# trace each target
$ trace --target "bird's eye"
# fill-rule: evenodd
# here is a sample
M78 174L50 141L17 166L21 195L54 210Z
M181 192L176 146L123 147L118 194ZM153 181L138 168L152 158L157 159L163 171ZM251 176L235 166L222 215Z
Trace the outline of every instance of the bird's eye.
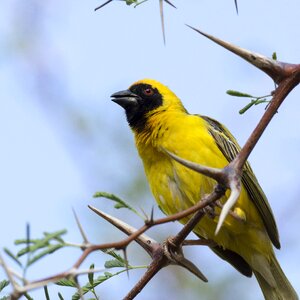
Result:
M154 93L153 89L149 88L147 88L143 90L143 92L146 96L150 96L154 94Z

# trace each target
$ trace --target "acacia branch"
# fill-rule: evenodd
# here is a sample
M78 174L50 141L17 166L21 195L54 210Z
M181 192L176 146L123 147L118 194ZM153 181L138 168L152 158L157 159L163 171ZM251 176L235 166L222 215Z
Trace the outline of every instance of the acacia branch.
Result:
M259 69L264 72L275 81L278 85L273 94L273 97L269 106L258 124L237 156L227 166L222 169L217 169L205 167L178 157L173 154L167 153L174 159L180 163L202 174L210 177L216 180L227 188L231 190L231 194L222 209L216 229L216 234L218 233L226 217L239 197L241 186L241 177L244 165L247 159L266 128L273 117L277 113L278 109L287 96L300 82L300 64L291 64L277 61L257 53L239 47L203 32L189 25L186 25L190 28L213 41L228 50L239 56Z
M124 222L105 213L91 206L87 206L97 214L108 221L129 236L121 241L101 244L90 244L76 214L74 214L79 229L84 241L80 247L83 251L79 258L70 269L48 277L30 282L28 280L25 285L21 286L16 283L13 278L14 272L7 267L5 269L9 278L13 285L13 292L11 295L12 299L17 299L25 293L31 290L39 288L50 283L54 283L64 278L73 277L87 273L87 271L79 270L80 266L91 253L100 250L104 250L113 248L117 250L125 250L128 245L134 240L147 251L152 258L152 262L145 274L130 294L133 294L142 289L147 283L160 269L169 264L176 264L187 269L204 281L207 280L200 270L189 261L181 254L172 253L168 253L168 244L160 244L143 233L152 227L178 220L179 220L202 209L222 196L222 190L220 190L204 197L196 205L178 213L173 215L155 220L147 220L141 228L137 229L132 227ZM193 224L187 224L186 227L191 232L195 228ZM184 239L182 231L177 236L180 241ZM0 258L1 264L5 267L4 260ZM176 246L176 242L172 242L172 247ZM94 272L92 270L88 272Z
M152 262L143 276L127 295L124 299L133 299L157 273L161 269L170 264L175 264L187 269L201 279L207 281L205 277L195 265L184 257L182 249L182 245L207 244L211 245L211 241L189 242L185 241L186 237L195 227L205 214L203 208L215 202L223 196L226 188L231 190L231 194L229 198L222 208L217 226L216 233L218 232L227 215L239 197L241 186L241 177L244 164L273 117L277 112L280 106L289 94L300 82L300 64L290 64L276 61L259 54L241 48L204 33L190 26L189 27L249 62L272 78L278 85L274 92L271 102L258 124L235 159L222 169L218 169L201 166L177 156L166 149L162 149L173 159L189 168L214 179L218 182L213 192L202 199L196 205L178 213L164 218L147 220L143 226L137 230L125 223L104 213L93 207L89 206L90 209L128 235L129 236L121 241L101 244L92 244L88 241L75 213L77 223L84 240L82 246L83 252L70 270L65 271L50 277L32 282L28 282L23 286L19 286L13 279L14 274L6 265L4 261L0 258L1 263L12 283L13 287L12 299L17 299L23 294L30 290L69 276L76 276L83 272L78 269L85 259L94 251L108 249L112 248L126 250L126 248L132 241L136 241L139 245L143 247L152 258ZM178 233L175 237L168 238L162 245L144 234L149 228L184 218L194 214ZM231 213L233 217L235 213Z
M133 299L137 296L150 280L164 267L170 264L176 264L187 269L203 281L207 282L206 277L202 273L193 263L188 260L184 258L182 251L182 244L188 235L188 234L192 232L195 227L204 215L203 209L199 209L194 215L183 227L176 236L173 237L166 240L164 244L165 246L163 250L160 246L154 249L152 257L153 259L147 271L143 276L138 282L126 296L123 300L128 300ZM224 195L225 190L218 185L211 194L204 197L199 203L202 203L203 208L212 203Z
M204 32L191 26L186 24L188 27L202 35L235 54L248 62L265 73L274 80L275 83L278 84L286 78L291 76L299 68L299 64L292 64L278 61L260 54L240 47L220 39Z

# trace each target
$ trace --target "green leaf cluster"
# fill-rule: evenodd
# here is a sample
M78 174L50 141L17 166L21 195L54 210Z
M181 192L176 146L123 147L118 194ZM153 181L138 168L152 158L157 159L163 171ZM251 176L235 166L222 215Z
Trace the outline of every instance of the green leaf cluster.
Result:
M56 231L52 233L45 232L43 237L39 239L19 239L15 241L15 245L25 245L25 247L18 251L18 252L15 256L9 249L5 248L4 250L21 268L23 265L20 259L23 255L28 254L28 259L26 263L26 267L28 267L45 256L53 253L66 245L63 239L62 240L62 236L68 232L64 229L62 230Z
M42 237L33 239L30 235L30 228L27 224L26 233L26 238L16 240L14 244L22 248L15 254L7 248L4 248L5 253L23 270L23 280L26 280L26 271L33 264L46 256L46 255L51 254L64 247L70 246L80 248L82 244L74 244L66 242L63 237L67 232L65 229L49 233L50 232L44 232ZM113 277L133 269L147 268L147 266L133 266L129 265L125 258L114 251L114 249L105 249L100 251L110 256L110 258L104 264L105 269L119 268L120 270L114 273L106 272L95 278L94 264L91 265L87 276L88 282L82 287L80 287L77 280L77 276L64 278L56 282L55 284L61 286L75 288L76 290L72 298L72 300L80 299L82 295L89 293L93 293L93 299L99 300L95 290L95 287ZM124 208L129 210L143 219L145 218L139 214L136 209L120 198L112 194L104 192L97 192L93 197L101 197L111 200L115 203L114 207L117 209ZM0 281L0 293L9 283L9 281L5 280ZM50 300L48 289L48 286L44 286L44 291L45 299ZM27 292L23 296L27 299L33 299ZM58 299L63 300L64 298L62 294L58 292ZM0 300L4 300L9 299L9 297L2 297Z
M241 92L234 90L227 90L226 93L231 96L246 98L251 98L250 102L239 111L240 114L242 114L246 112L248 110L254 105L259 105L257 104L265 103L269 104L271 102L267 98L271 97L273 95L258 96L260 97L253 96L249 94Z
M8 280L4 280L0 281L0 292L2 292L2 290L6 288L10 283ZM8 296L4 296L0 298L0 300L9 300L10 298Z
M117 196L113 194L105 192L97 192L94 194L94 198L105 198L113 201L117 203L113 206L117 209L124 208L128 209L144 220L144 218L136 209L131 206L126 202Z

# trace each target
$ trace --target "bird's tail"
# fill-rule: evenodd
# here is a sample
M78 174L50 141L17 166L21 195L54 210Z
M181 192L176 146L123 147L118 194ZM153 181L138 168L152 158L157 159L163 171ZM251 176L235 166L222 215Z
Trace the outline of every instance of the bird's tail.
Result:
M260 286L264 296L266 300L299 300L298 296L296 292L285 275L280 266L273 252L270 261L263 257L260 257L256 262L254 267L253 265L253 271L258 282Z

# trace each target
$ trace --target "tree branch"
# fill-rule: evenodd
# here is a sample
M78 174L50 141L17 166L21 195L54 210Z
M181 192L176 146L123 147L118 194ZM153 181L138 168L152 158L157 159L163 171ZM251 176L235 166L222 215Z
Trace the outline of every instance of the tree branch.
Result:
M75 213L76 221L84 240L82 246L83 252L70 270L36 281L28 282L23 286L19 286L14 279L14 272L6 266L4 261L0 256L0 260L13 286L12 299L17 299L23 294L30 290L69 276L76 276L82 273L79 268L88 255L95 251L113 248L125 250L129 243L135 240L151 256L152 261L145 273L124 299L133 299L162 268L170 264L175 264L187 269L204 281L208 280L195 265L184 257L182 247L184 245L197 245L202 244L211 245L211 241L189 242L185 240L205 214L203 208L221 198L227 189L231 190L230 196L222 208L216 230L216 235L221 227L227 215L239 197L241 186L241 177L244 164L268 125L289 93L300 83L300 65L279 62L261 55L233 45L205 33L188 25L191 28L244 59L271 77L278 85L273 94L273 99L256 127L239 153L224 169L218 169L202 166L179 157L165 149L161 149L173 159L189 168L214 179L218 182L211 194L205 196L196 205L178 213L164 218L147 220L141 228L136 229L122 221L106 214L96 208L89 206L94 212L128 235L128 237L120 241L102 244L91 244L88 240ZM162 245L144 234L149 228L187 217L194 214L178 233L173 237L168 238ZM107 0L104 5L112 2Z

